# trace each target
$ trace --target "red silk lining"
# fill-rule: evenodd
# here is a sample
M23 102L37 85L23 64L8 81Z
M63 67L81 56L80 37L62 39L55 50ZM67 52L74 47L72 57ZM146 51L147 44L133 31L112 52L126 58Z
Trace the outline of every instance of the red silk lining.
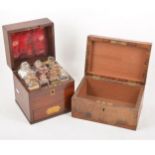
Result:
M45 29L43 28L39 28L35 29L21 32L18 32L11 35L11 44L13 56L15 59L20 58L27 58L36 55L45 55L47 52L47 42L46 38Z

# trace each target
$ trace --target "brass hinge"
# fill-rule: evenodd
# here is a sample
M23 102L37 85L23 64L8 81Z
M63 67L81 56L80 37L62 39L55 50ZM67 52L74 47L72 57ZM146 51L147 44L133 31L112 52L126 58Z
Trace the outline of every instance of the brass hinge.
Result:
M119 41L113 40L112 39L110 43L115 44L123 45L126 46L127 44L127 42Z
M135 86L139 83L134 82L131 82L127 81L127 84L130 86Z
M96 80L100 80L101 78L101 77L93 75L92 78Z

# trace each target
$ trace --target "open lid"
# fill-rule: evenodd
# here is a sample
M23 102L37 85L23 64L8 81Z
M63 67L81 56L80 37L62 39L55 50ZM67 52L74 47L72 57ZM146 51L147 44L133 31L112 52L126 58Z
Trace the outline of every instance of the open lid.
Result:
M27 61L30 63L34 62L35 60L39 58L43 58L48 56L52 56L55 57L55 53L54 36L54 25L49 19L45 18L42 19L34 20L26 22L19 23L7 25L4 25L3 28L4 39L6 54L7 62L10 67L14 70L17 69L17 68L22 61Z
M86 61L85 70L85 74L88 75L99 76L114 79L118 79L118 80L134 82L143 84L145 83L148 66L149 59L151 48L151 43L140 42L136 42L125 40L120 40L111 38L103 37L92 36L88 36L87 46Z

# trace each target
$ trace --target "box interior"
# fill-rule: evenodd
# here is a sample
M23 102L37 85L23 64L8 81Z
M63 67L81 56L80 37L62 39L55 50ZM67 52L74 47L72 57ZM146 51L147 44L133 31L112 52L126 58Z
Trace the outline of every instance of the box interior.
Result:
M94 79L91 77L86 76L84 79L79 90L78 95L79 97L83 97L91 100L92 101L97 101L95 102L101 101L105 101L105 102L117 105L131 107L135 107L139 97L140 97L141 91L143 91L143 86L141 85L130 85L126 83L114 81L115 80L101 79L103 80Z
M52 27L50 26L42 26L38 27L35 27L31 29L21 31L13 32L10 35L10 47L12 58L14 59L13 61L15 65L15 66L19 66L19 64L23 61L27 61L31 63L32 60L32 62L39 58L43 58L49 56L47 55L55 56L55 54L53 50L53 47L51 39L52 31Z
M21 79L18 74L17 71L14 71L14 76L16 76L16 78L21 82L19 83L23 83L22 84L26 91L27 89L27 92L32 93L38 91L38 92L45 89L49 89L49 86L48 85L44 85L38 89L34 90L33 91L29 90L24 81L24 80ZM74 80L71 78L73 77L69 76L70 78L68 80L64 81L62 81L60 85L57 86L61 86L65 85L65 84L70 82Z

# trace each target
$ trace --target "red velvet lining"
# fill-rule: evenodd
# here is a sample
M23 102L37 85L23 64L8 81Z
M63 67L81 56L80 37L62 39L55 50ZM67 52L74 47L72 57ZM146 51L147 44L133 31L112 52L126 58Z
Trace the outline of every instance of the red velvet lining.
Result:
M35 29L21 32L18 32L11 35L11 44L13 56L15 59L20 58L26 58L31 57L35 55L45 55L47 52L47 43L45 31L45 28L39 28Z

